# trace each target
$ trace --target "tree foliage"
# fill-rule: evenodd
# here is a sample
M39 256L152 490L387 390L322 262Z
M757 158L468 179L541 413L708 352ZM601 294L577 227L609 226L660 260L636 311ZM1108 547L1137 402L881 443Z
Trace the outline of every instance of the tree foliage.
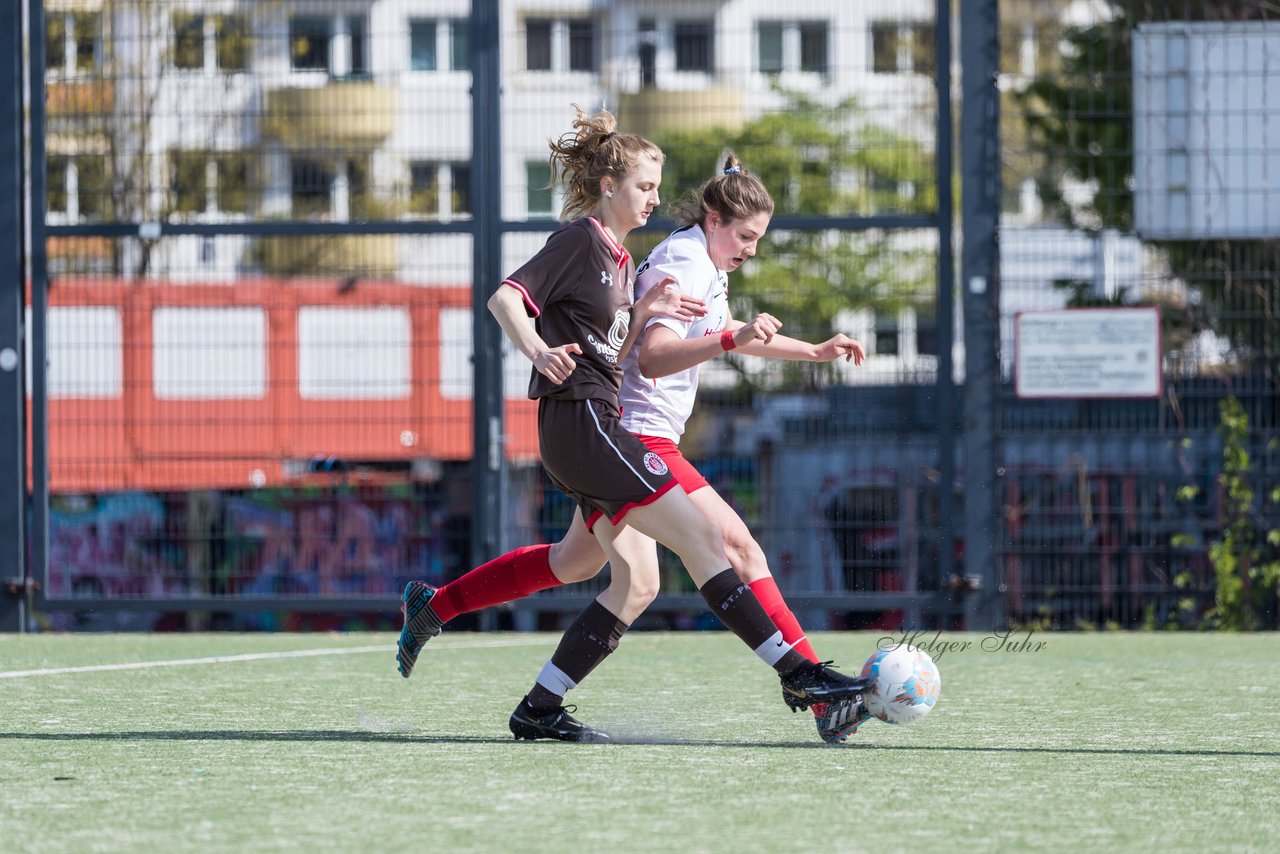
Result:
M838 216L895 213L933 213L937 205L933 154L923 143L867 121L852 98L830 107L794 94L787 110L762 115L733 132L721 128L678 131L654 137L667 155L664 184L690 191L717 174L730 150L764 183L775 199L775 216L790 214ZM825 340L837 331L840 313L859 308L893 315L910 305L931 316L936 298L936 241L929 235L877 231L773 230L762 241L757 258L731 280L733 314L743 320L765 310L782 320L786 334L812 341ZM792 365L781 378L785 383L821 381L823 374Z

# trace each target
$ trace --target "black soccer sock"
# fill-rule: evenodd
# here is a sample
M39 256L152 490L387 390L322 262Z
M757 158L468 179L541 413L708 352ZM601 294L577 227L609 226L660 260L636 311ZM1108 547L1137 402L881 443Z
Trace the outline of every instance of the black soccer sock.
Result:
M565 694L579 683L609 655L615 650L629 625L623 622L596 600L585 609L566 630L554 654L544 667L527 698L529 705L537 710L562 706Z
M763 660L784 676L808 661L785 640L781 632L767 614L752 590L744 584L732 569L726 569L709 580L699 591L708 603L713 613Z

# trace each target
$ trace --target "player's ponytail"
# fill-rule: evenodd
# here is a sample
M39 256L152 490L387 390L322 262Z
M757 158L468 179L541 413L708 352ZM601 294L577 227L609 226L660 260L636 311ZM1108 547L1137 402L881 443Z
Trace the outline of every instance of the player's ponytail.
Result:
M683 225L705 225L707 215L714 210L725 221L742 219L761 213L772 215L774 208L773 199L761 181L743 167L735 154L728 153L721 174L706 182L694 192L687 194L671 206L671 213L674 219Z
M601 200L600 179L608 175L620 179L634 170L640 161L646 157L661 164L665 158L660 148L639 135L618 133L616 118L610 113L603 110L589 116L575 103L574 130L564 134L557 140L549 140L551 176L548 188L564 182L567 193L562 212L562 218L570 219L592 213Z

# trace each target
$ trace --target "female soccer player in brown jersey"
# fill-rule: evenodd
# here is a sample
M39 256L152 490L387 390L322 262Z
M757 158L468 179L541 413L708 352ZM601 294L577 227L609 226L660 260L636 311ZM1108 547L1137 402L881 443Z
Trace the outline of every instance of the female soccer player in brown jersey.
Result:
M863 681L839 674L796 650L729 563L720 531L680 488L666 461L619 423L620 366L645 323L654 316L653 301L672 290L670 276L656 283L632 317L634 265L621 243L630 230L644 224L658 203L663 153L642 137L616 133L614 118L606 112L587 117L579 109L573 132L552 143L553 174L563 176L569 192L564 213L579 216L549 238L544 248L505 280L488 305L512 343L533 363L529 395L537 401L541 459L552 481L579 504L567 546L573 568L585 563L578 556L586 552L581 530L592 534L599 551L592 555L591 575L598 571L601 551L611 566L611 584L570 626L533 687L511 716L510 727L517 738L553 738L572 741L607 740L607 735L575 720L563 706L563 697L613 651L629 625L657 595L659 574L652 539L664 544L679 556L714 613L781 677L785 702L793 709L824 703L859 704ZM405 625L398 654L402 674L407 675L423 642L438 632L442 621L430 604L436 591L421 582L411 582L404 594ZM527 549L512 554L512 569L519 574ZM673 313L681 322L694 319L687 303Z

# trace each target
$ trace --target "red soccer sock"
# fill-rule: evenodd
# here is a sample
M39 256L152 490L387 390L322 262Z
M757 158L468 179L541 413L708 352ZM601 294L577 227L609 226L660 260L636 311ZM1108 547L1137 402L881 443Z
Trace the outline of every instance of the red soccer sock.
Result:
M772 575L752 582L748 585L755 595L770 618L781 632L784 640L811 662L817 663L819 659L792 611L788 607Z
M539 545L520 548L492 560L439 588L431 601L431 608L443 624L458 615L519 599L538 591L563 584L551 571L549 563L550 545Z

